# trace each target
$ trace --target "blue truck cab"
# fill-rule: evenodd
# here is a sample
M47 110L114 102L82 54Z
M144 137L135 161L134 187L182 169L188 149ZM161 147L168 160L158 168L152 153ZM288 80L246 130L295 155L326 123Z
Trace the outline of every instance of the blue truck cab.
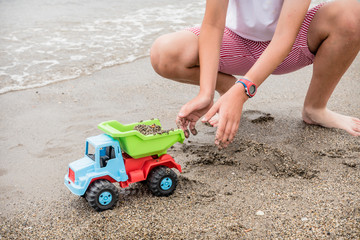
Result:
M106 134L101 134L101 135L90 137L86 139L85 153L84 157L69 164L68 173L65 177L64 183L74 195L84 196L85 193L90 183L95 179L107 176L118 182L126 181L128 177L126 173L122 152L118 141L113 139L112 137Z

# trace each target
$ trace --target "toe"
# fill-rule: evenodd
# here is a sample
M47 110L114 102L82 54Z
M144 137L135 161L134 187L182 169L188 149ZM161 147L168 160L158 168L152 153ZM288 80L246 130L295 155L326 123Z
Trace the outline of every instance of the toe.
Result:
M352 118L354 119L352 120L358 124L360 124L360 119L356 118Z

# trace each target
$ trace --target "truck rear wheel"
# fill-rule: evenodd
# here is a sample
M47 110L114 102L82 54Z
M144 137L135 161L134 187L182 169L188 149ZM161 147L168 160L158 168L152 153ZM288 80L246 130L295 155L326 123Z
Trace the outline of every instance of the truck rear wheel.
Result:
M177 176L175 172L169 168L165 166L160 166L152 170L147 179L147 184L150 191L156 196L168 196L172 194L176 188L178 181Z
M116 187L110 182L106 180L97 180L91 184L86 192L86 199L91 207L92 207L98 212L106 210L111 209L115 206L118 200L119 194Z

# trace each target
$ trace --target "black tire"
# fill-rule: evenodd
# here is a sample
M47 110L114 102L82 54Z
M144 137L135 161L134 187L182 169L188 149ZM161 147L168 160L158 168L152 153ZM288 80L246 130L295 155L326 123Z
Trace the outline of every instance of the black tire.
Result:
M147 184L150 191L156 196L168 196L172 194L176 188L178 181L178 180L177 176L175 172L169 168L164 166L159 166L152 170L147 179Z
M88 188L86 192L85 197L91 207L98 211L98 212L106 210L111 209L115 206L118 200L119 194L117 189L114 184L106 180L101 179L103 180L98 180L92 183Z

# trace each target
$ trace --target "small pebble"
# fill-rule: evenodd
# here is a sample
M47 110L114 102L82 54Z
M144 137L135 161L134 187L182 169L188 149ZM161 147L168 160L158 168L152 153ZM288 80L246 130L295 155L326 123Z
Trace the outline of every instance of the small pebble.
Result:
M263 216L264 214L264 212L259 210L259 211L256 212L256 215L259 216Z
M308 221L308 218L307 217L303 217L302 216L301 221L305 222L303 221Z

